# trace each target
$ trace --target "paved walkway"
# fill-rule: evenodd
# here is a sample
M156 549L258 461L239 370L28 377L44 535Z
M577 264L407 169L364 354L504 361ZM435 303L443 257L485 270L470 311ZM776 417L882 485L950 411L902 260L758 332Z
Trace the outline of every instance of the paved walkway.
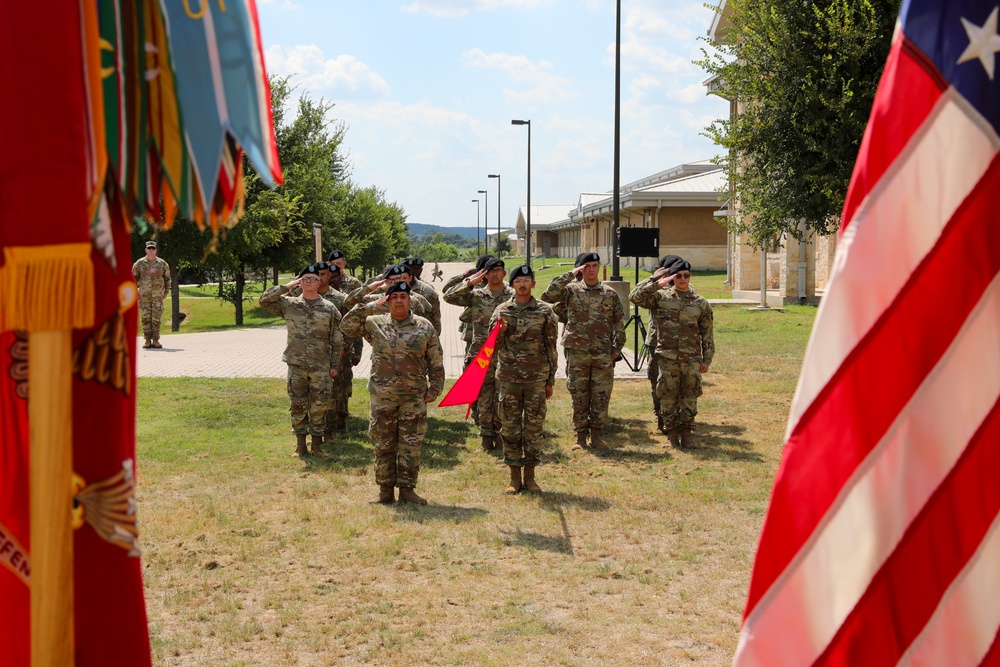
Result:
M280 360L287 339L285 326L215 332L165 335L160 338L163 349L142 349L142 338L138 342L137 370L140 377L259 377L286 378L286 365ZM446 303L442 300L442 330L441 341L447 379L461 376L465 345L458 332L460 308ZM473 267L471 263L441 263L445 281ZM355 378L367 378L371 369L370 348L366 343L362 360L355 370ZM616 378L645 378L645 369L637 373L631 371L623 361L616 365ZM560 359L557 377L565 377L565 362L560 344L559 349ZM437 281L432 283L440 292L444 282ZM425 276L430 277L431 265L425 267ZM536 296L546 287L540 285L536 290Z

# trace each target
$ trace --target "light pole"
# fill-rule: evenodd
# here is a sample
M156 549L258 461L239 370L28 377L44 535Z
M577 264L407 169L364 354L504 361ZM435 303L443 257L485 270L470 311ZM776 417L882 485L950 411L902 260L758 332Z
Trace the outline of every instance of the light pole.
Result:
M497 180L498 191L497 198L497 239L498 247L499 249L500 227L501 216L500 213L500 174L489 174L487 177L491 179L496 178ZM499 257L499 250L498 255Z
M616 42L615 65L615 99L614 132L613 181L613 227L612 250L613 264L611 281L622 281L619 271L618 238L620 226L620 86L621 60L620 62L621 46L620 28L621 22L621 0L616 1Z
M484 229L488 230L489 227L488 222L488 193L484 190L478 190L477 192L485 196L484 205L483 203L484 213L484 221L483 223ZM477 251L478 249L478 242L477 244Z
M479 254L479 243L480 235L479 231L480 227L479 225L480 221L479 211L479 207L480 199L472 199L471 201L477 203L477 258Z
M531 263L531 172L530 167L531 145L531 120L512 120L511 125L527 125L528 129L527 160L527 210L525 242L526 258L526 264L530 269Z

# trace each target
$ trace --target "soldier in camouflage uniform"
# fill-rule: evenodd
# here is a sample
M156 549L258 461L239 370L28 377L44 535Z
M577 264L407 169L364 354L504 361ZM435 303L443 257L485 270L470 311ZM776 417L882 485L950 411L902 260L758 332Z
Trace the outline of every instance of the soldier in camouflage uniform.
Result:
M357 305L348 312L341 326L343 332L348 336L365 338L372 347L372 365L368 387L370 395L370 436L375 446L375 476L380 492L374 502L386 504L394 502L394 487L399 486L399 501L422 504L427 502L413 491L418 479L420 455L427 424L426 404L432 402L442 390L444 379L444 368L438 337L429 321L409 311L411 291L409 284L399 281L391 286L384 297L375 302ZM390 313L380 315L375 312L387 303Z
M660 409L660 403L657 391L659 372L659 365L655 351L657 343L657 330L655 318L650 315L645 341L646 348L649 352L647 372L647 378L650 382L654 414L657 418L658 428L662 433L666 434ZM678 255L666 255L658 263L658 268L667 268L676 261L684 261ZM672 284L672 276L669 280Z
M353 368L360 363L363 353L363 339L345 337L344 342L345 351L343 363L338 380L341 390L338 396L338 400L333 427L337 431L346 433L349 414L349 398L353 395ZM361 281L346 271L346 256L341 250L333 250L329 256L328 263L331 267L331 286L347 295L351 292L361 287ZM335 265L339 271L332 270Z
M497 307L514 296L514 290L503 282L506 274L504 261L498 258L492 258L485 262L484 268L463 280L445 293L443 298L447 303L465 308L472 316L470 324L473 340L467 350L464 364L465 368L478 353L490 333L490 320ZM501 426L496 404L495 363L491 363L475 404L478 410L478 423L484 451L490 451L496 448L496 438Z
M656 352L659 368L657 391L660 402L660 410L671 446L686 448L695 446L692 431L694 419L697 413L697 399L702 393L701 375L707 372L714 355L713 311L708 301L690 288L690 264L682 260L658 270L649 278L639 283L630 295L630 301L651 311L658 327ZM673 285L668 281L673 277Z
M510 274L510 283L515 292L514 297L498 306L491 319L488 329L499 326L495 355L497 389L505 462L510 468L510 485L505 492L513 494L523 489L538 492L542 490L535 481L535 468L540 461L540 449L547 399L552 397L558 361L557 346L558 322L550 306L535 299L530 292L535 285L534 274L530 266L520 266ZM522 466L524 472L523 483L521 475Z
M478 257L474 268L468 270L461 275L455 276L445 283L442 289L442 294L446 293L466 279L484 268L485 262L494 257L492 255L486 254ZM472 318L472 313L469 308L465 308L459 318L460 323L459 330L466 347L465 352L465 358L469 358L469 351L472 341L472 327L470 323ZM476 407L474 404L472 412L476 413ZM476 417L478 426L478 415Z
M299 277L285 285L278 285L265 291L259 299L260 306L286 319L287 341L283 359L288 366L287 387L291 404L290 409L293 432L296 436L296 456L306 456L306 435L311 434L312 454L323 459L326 455L322 450L325 417L331 386L331 379L337 377L343 343L340 328L341 316L338 307L318 294L320 281L318 267L311 265L300 272ZM297 287L301 287L301 296L291 296L288 292Z
M563 306L567 315L562 338L566 360L567 386L572 398L573 414L573 426L578 438L572 449L581 449L587 446L587 437L589 431L592 446L599 449L603 447L602 435L614 382L614 366L620 357L625 338L624 323L624 309L616 292L599 280L600 262L599 254L590 252L578 257L573 270L553 279L540 299L550 304Z
M440 297L432 285L419 279L422 273L424 263L423 259L419 258L408 257L401 263L410 269L410 278L408 281L413 291L421 295L427 300L431 307L431 314L427 317L433 324L437 333L440 336L442 330Z
M154 348L159 349L163 347L159 342L164 301L171 288L169 265L161 258L157 258L157 245L155 241L148 241L145 245L145 257L138 260L133 264L132 273L138 287L140 312L144 337L144 349Z

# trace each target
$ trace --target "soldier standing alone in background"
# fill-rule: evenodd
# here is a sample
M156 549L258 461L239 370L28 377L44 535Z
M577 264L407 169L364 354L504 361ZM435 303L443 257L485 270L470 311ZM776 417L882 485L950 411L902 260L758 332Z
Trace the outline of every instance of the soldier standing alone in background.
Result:
M428 502L415 493L414 489L417 484L422 446L427 427L427 405L441 393L444 382L444 368L438 337L428 319L409 313L411 286L402 280L390 286L385 296L376 302L358 304L347 313L341 326L343 333L353 337L364 337L372 347L371 371L368 386L370 397L370 422L369 434L375 446L375 476L380 495L373 502L388 504L395 502L394 487L399 486L399 501L424 505ZM380 315L375 312L387 303L390 313Z
M287 341L282 360L288 365L287 383L293 432L296 436L296 456L306 456L306 435L310 433L312 454L320 458L327 457L322 448L326 412L331 388L331 379L337 376L343 344L340 329L341 315L336 305L318 295L320 280L317 265L311 265L301 271L298 278L284 285L277 285L264 292L258 300L261 307L284 318L287 329ZM301 296L289 296L288 291L301 286Z
M587 436L589 430L591 446L598 449L604 446L602 436L614 381L615 362L620 358L625 339L624 322L624 309L616 292L599 280L600 260L599 254L591 252L578 256L573 270L553 279L541 298L545 303L562 305L566 318L562 339L566 360L567 387L572 398L573 426L578 438L572 449L581 449L587 446Z
M154 348L159 349L163 347L159 342L164 299L171 289L171 282L168 264L161 258L157 257L157 245L155 241L147 241L145 245L145 256L133 263L132 274L138 286L139 305L144 336L144 349Z
M473 342L467 348L463 367L467 367L489 336L491 318L497 306L514 296L514 290L503 283L506 273L503 260L492 258L485 262L484 268L463 280L446 292L443 297L447 303L465 308L472 314L468 325L472 331ZM492 451L496 446L496 438L501 426L497 409L495 385L495 363L490 363L476 405L483 451Z
M535 481L535 468L540 462L541 442L548 398L552 397L558 361L557 346L558 323L552 307L535 299L531 291L535 284L533 270L525 264L511 272L510 283L515 293L514 297L498 306L491 319L489 329L499 326L495 353L497 392L505 461L510 470L510 484L505 493L514 494L523 489L535 492L542 491Z
M697 410L697 399L702 393L701 375L707 372L714 355L714 338L713 311L708 301L690 288L691 271L689 262L679 260L666 269L659 269L649 278L639 283L630 295L630 302L651 310L657 326L657 354L659 367L659 376L657 388L661 413L670 444L675 447L687 448L694 447L693 425ZM671 276L674 284L669 287Z

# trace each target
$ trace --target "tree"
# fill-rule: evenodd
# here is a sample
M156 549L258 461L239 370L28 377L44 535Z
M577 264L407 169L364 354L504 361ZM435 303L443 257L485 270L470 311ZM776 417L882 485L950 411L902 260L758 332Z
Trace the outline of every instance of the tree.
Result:
M500 234L498 237L497 246L497 256L502 257L504 252L507 252L509 255L512 251L512 246L509 239L508 235L504 234Z
M719 160L730 178L735 198L729 225L734 232L748 234L752 243L758 247L785 232L800 240L811 231L826 234L835 230L854 163L889 47L900 0L728 0L732 26L715 54L704 53L699 65L720 79L716 94L738 104L738 112L707 127L707 135L729 152Z
M451 262L456 261L459 257L459 250L453 245L441 242L432 242L430 243L424 243L413 246L412 251L414 256L422 258L426 262Z
M361 267L366 273L381 271L386 265L409 254L409 244L405 222L406 214L397 203L386 203L384 191L372 186L365 188L353 186L345 199L333 228L336 233L331 243L347 253L349 268Z

